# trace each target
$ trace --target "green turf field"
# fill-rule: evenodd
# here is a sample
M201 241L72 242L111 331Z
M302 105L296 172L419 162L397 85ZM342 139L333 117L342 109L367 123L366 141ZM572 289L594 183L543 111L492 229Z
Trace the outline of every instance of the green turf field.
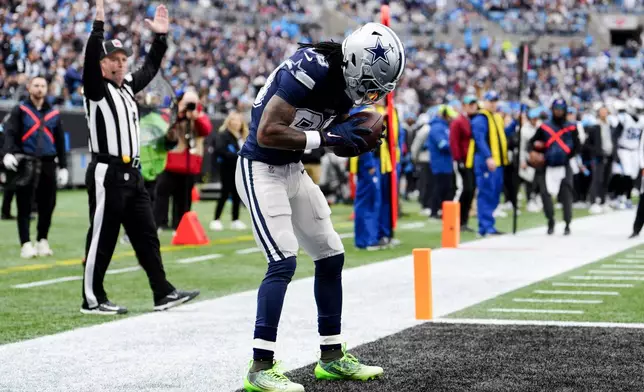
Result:
M598 261L505 294L446 316L456 318L479 318L535 320L582 321L605 322L644 323L644 246L641 245ZM513 312L508 309L518 309Z
M81 262L84 252L86 231L88 227L87 195L84 191L60 191L49 239L51 246L55 253L54 257L25 260L19 257L19 248L15 221L0 221L0 344L21 340L113 320L114 317L82 315L79 311L81 300L81 280L69 281L29 288L13 288L14 285L66 277L72 279L82 276ZM202 293L198 300L210 299L232 293L257 288L266 269L266 263L261 253L236 253L256 247L250 229L245 232L226 231L215 233L209 231L210 245L198 247L170 245L171 235L168 231L161 234L162 251L166 271L170 281L179 288L200 289ZM353 267L410 254L412 249L418 247L440 247L440 222L430 221L418 214L419 209L417 203L404 203L403 210L406 214L399 222L400 228L395 236L403 242L397 248L372 252L355 250L350 236L343 239L347 251L346 267ZM106 276L105 287L111 301L128 307L130 316L150 312L152 308L152 296L144 272L139 270ZM135 266L137 263L130 245L118 244L109 272ZM332 215L337 231L342 234L352 233L354 227L349 219L351 206L334 206ZM193 206L205 229L212 218L214 202L202 201ZM545 224L542 214L524 213L519 219L519 228L526 228ZM313 275L313 265L310 258L303 253L295 279ZM218 258L183 264L179 260L212 254L223 255ZM497 229L507 232L511 230L511 217L498 220ZM472 240L475 234L463 233L462 241ZM224 213L224 226L228 225L229 213L228 206ZM249 216L244 209L242 216L250 228ZM575 211L575 216L585 215L585 211ZM32 222L32 234L35 235L36 222ZM469 226L477 227L475 218Z

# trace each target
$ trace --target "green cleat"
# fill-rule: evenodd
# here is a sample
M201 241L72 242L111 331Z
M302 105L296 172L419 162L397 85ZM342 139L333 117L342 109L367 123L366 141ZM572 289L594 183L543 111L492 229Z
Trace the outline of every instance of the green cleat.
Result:
M248 372L244 378L244 389L248 392L304 392L304 387L299 384L291 382L283 373L279 367L280 362L274 362L273 367L270 369L253 372L250 371L250 366ZM252 367L252 359L250 364Z
M346 347L344 344L342 348L344 355L342 358L329 362L318 361L314 372L317 379L328 380L354 380L365 381L375 379L383 374L383 369L380 367L363 365L352 355L346 352Z

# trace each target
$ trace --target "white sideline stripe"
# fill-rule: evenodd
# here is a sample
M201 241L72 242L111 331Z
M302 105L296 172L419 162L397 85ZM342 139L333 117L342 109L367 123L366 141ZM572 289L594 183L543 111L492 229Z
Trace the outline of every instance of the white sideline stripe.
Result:
M613 268L632 269L644 269L644 265L640 265L616 264L604 264L600 266L602 267L600 268Z
M45 280L32 282L28 283L13 285L12 288L19 288L17 289L36 287L63 282L72 281L76 281L84 279L82 276L66 276L68 277L63 277L55 279Z
M141 267L139 266L135 266L131 267L128 267L120 269L110 270L107 271L106 274L118 274L123 273L136 271L141 269Z
M533 313L556 314L582 314L585 312L581 310L572 310L550 309L531 309L509 308L490 308L487 312L494 312L517 313Z
M600 304L604 302L601 300L587 300L565 299L548 299L526 298L514 298L513 300L514 302L531 303L556 303L579 304Z
M556 290L534 290L534 293L541 294L553 294L576 295L619 295L619 292L609 291L578 291Z
M638 253L634 254L628 254L624 256L628 258L640 259L644 259L644 254Z
M236 251L235 253L238 254L248 254L260 252L262 250L256 247L250 247L252 248L241 249Z
M615 283L573 283L559 282L555 282L551 284L554 286L583 287L588 287L619 288L631 288L635 285L624 283L625 284Z
M623 328L644 329L644 323L625 323L603 322L587 322L557 321L527 320L486 319L454 319L441 318L429 321L432 323L455 324L471 324L494 325L519 325L542 326L578 327L596 327L609 328Z
M644 264L644 260L627 259L621 258L619 259L613 260L614 262L621 263L625 263L640 264Z
M178 260L177 262L183 264L199 262L207 260L216 259L224 256L221 254L211 254L209 255L200 256L188 258Z
M602 280L623 281L644 281L644 277L619 276L571 276L570 279L575 280Z
M54 279L38 281L28 283L13 285L12 288L19 288L17 289L25 288L29 288L42 286L64 282L81 280L84 278L81 276L68 276ZM106 274L116 274L130 272L142 269L138 266L119 269L111 270L107 270Z
M639 271L617 270L611 270L605 269L603 270L592 270L588 271L589 274L593 274L594 275L598 274L613 275L644 275L644 271Z
M352 238L354 237L354 233L341 233L343 234L339 234L339 237L343 239L346 238Z

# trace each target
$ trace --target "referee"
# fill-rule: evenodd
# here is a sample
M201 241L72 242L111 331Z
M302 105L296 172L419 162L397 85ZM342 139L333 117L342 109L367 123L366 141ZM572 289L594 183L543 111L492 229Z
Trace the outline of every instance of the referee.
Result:
M82 314L124 314L128 309L109 302L103 286L103 281L114 251L121 224L123 225L137 256L139 262L147 274L154 296L154 310L165 310L189 301L199 295L198 291L181 291L176 289L167 281L161 258L160 247L152 212L150 197L145 188L140 170L139 151L139 115L134 96L152 80L158 71L164 54L167 48L166 39L169 24L167 9L162 5L157 7L153 21L145 20L147 27L156 34L142 68L133 73L127 74L127 58L131 53L118 39L104 41L104 9L103 0L96 0L96 18L86 47L83 76L84 92L84 105L89 128L89 147L92 154L92 161L89 165L86 174L90 213L90 226L87 236L84 269Z

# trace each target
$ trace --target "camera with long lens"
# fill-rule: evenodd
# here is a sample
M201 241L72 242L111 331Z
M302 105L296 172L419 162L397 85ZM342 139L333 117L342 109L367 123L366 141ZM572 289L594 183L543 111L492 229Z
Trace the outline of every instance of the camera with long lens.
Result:
M196 103L192 102L186 104L186 112L188 111L192 111L196 110Z

